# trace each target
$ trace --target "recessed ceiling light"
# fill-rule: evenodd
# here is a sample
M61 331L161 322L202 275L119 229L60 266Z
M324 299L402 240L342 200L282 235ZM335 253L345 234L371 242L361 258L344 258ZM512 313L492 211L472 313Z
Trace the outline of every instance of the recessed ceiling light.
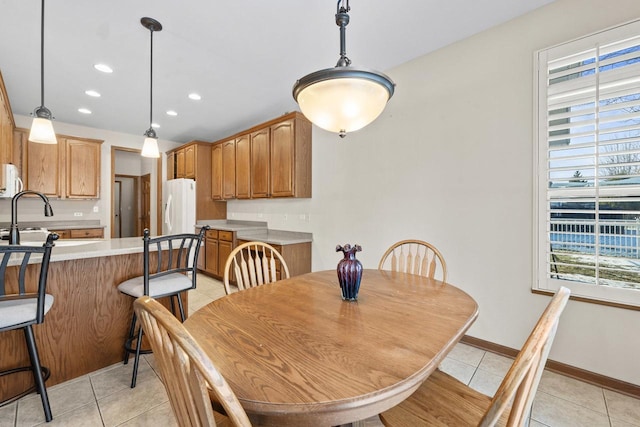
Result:
M172 110L168 110L166 113L167 115L172 116L176 116L179 114L176 111Z
M94 67L96 69L99 71L106 73L112 73L113 71L113 69L107 65L105 64L95 64Z
M154 128L160 128L160 125L156 123L152 123L151 126Z
M89 90L85 91L85 94L92 97L99 97L102 95L98 92L93 90Z
M201 96L199 94L195 93L191 93L187 96L191 99L194 100L201 100Z
M81 113L85 114L89 114L93 113L88 109L84 108L80 108L77 110Z

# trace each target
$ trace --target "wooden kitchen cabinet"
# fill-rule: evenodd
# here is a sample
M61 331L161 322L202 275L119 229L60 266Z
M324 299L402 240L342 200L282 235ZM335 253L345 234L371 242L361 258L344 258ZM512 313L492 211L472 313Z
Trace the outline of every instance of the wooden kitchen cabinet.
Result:
M75 229L53 230L49 230L50 232L55 233L59 235L59 239L80 239L84 238L91 239L104 238L104 228L84 228L82 229Z
M250 134L239 135L235 140L235 153L236 199L249 199L251 196L251 165Z
M291 277L297 276L311 272L311 242L306 243L300 243L284 245L270 244L275 249L282 255L287 265ZM279 261L276 261L277 263L276 267L278 280L281 280ZM238 239L236 245L238 246L249 241Z
M171 152L167 154L167 180L175 179L176 178L175 173L175 153Z
M211 229L205 233L205 253L204 257L205 261L204 266L204 271L213 276L221 279L224 273L223 269L227 259L232 250L235 246L235 232Z
M222 143L222 181L223 199L234 199L236 196L236 149L235 140L230 140Z
M211 187L212 191L211 195L214 200L223 200L223 180L222 167L223 169L222 143L217 143L212 146L212 169L211 167L212 182Z
M182 148L175 151L175 178L186 178L185 171L185 150L186 149Z
M212 197L217 200L227 200L236 198L236 143L234 139L225 141L214 144L212 148Z
M269 190L270 170L269 157L270 143L269 128L267 127L251 133L251 198L264 198L269 197Z
M80 199L95 199L99 198L100 171L101 147L102 141L74 138L65 138L59 137L58 145L62 143L61 139L64 139L65 150L66 154L64 161L66 168L65 174L66 178L66 197L71 199L75 198Z
M61 135L56 135L58 144L41 144L28 141L28 129L17 129L14 133L15 146L20 149L22 158L18 165L26 189L40 192L50 197L68 199L96 199L100 197L99 191L101 156L101 145L103 141L99 140Z
M212 144L204 141L192 141L167 153L168 158L172 153L175 157L175 178L187 178L196 180L196 219L200 220L219 219L226 219L226 203L212 197Z
M4 164L13 163L13 133L15 128L15 124L9 100L1 73L0 74L0 164ZM3 174L0 174L0 186L4 187L6 183L2 182L4 178Z

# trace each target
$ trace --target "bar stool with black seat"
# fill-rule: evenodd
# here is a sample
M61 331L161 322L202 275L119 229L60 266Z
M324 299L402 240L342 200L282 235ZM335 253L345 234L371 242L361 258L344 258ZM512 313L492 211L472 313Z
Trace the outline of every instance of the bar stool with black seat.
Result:
M50 258L54 242L59 236L51 232L43 246L26 246L14 245L0 246L0 332L23 329L31 365L4 370L0 373L0 377L26 371L32 371L34 380L34 386L0 403L0 407L15 401L31 392L36 391L40 394L46 422L52 421L52 416L45 383L50 374L49 369L41 365L32 325L43 323L45 316L52 306L54 299L52 295L46 293L46 288Z
M201 228L198 234L187 233L161 236L152 238L148 229L144 229L143 275L128 280L118 285L118 291L134 298L149 296L156 299L166 297L170 298L171 311L175 314L175 306L174 299L177 300L180 317L183 323L185 316L181 293L196 288L197 262L199 252L205 232L210 227L206 226ZM133 313L128 336L124 346L124 363L127 364L131 353L135 354L131 385L131 388L135 388L140 355L150 353L152 350L142 350L141 346L143 331L141 327L136 328L137 319L135 311ZM151 258L152 248L156 249L152 252L158 255L153 263Z

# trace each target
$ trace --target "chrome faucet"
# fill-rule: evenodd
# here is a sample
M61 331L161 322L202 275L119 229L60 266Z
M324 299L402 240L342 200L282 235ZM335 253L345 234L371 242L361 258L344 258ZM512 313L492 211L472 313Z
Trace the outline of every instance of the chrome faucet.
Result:
M20 243L20 238L18 226L17 221L17 202L19 198L26 194L33 194L39 196L43 200L45 204L44 211L44 215L47 217L53 216L53 211L48 198L44 194L31 190L25 190L20 192L13 196L12 200L11 209L11 220L9 240L9 244L16 244L16 245Z

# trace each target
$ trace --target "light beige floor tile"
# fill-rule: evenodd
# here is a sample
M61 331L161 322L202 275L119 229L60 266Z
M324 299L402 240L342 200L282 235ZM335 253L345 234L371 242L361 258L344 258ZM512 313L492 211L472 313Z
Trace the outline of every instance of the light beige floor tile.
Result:
M634 423L630 423L612 418L610 418L611 426L612 427L636 427L640 426L640 424Z
M609 418L604 414L589 409L576 404L540 391L538 390L534 401L531 418L535 420L551 427L610 427Z
M201 308L205 306L214 300L210 297L199 291L194 290L189 292L188 305L189 306L188 310L190 315L191 315Z
M530 420L528 425L530 426L528 427L550 427L552 426L548 426L535 420Z
M15 402L4 407L0 408L0 427L13 427L15 423L16 414L17 408L17 403Z
M163 385L157 377L155 378L139 382L135 388L127 388L119 392L98 400L98 406L105 426L110 427L117 426L138 416L159 405L168 401L167 395Z
M109 370L103 371L99 374L90 376L92 386L97 399L101 399L107 396L130 388L131 381L133 370L133 358L130 358L128 365L121 363L117 365L113 365ZM147 380L157 378L157 375L148 363L144 357L141 357L138 370L137 379L137 384Z
M491 397L495 394L504 376L499 376L487 371L478 368L474 374L469 384L470 387L479 392Z
M592 410L606 414L607 412L602 388L585 383L568 377L551 372L545 371L542 375L538 390L574 403Z
M450 375L465 384L468 385L472 378L477 368L457 360L447 357L442 362L439 367L440 370Z
M458 361L474 367L478 367L485 353L485 351L469 345L461 343L458 343L453 349L447 356L449 358L454 359Z
M118 427L153 427L157 426L168 427L178 426L176 421L169 402L164 403L155 407L132 419L123 423Z
M610 417L619 421L623 421L640 427L640 400L609 390L604 390L604 393Z
M47 392L52 413L54 418L95 401L95 399L88 376L83 376L73 380L47 388ZM40 395L34 393L18 401L17 425L25 426L27 425L32 426L45 421L43 409Z
M54 415L52 422L42 424L41 427L55 426L62 427L77 427L102 426L102 422L97 404L94 399L94 401L86 405L61 415Z
M514 361L513 359L507 357L501 356L491 352L486 352L478 366L478 368L498 376L504 377L512 365Z

